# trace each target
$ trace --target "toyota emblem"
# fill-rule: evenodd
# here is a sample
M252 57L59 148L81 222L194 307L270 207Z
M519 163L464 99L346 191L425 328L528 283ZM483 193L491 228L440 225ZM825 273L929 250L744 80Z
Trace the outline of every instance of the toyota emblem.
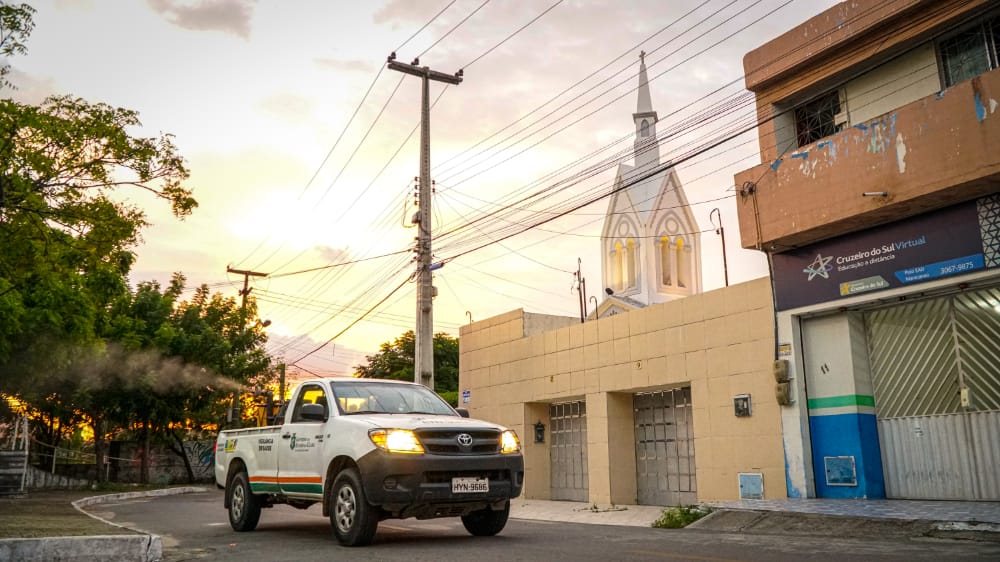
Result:
M472 444L473 440L472 436L466 433L462 433L456 436L457 442L463 447L468 447Z

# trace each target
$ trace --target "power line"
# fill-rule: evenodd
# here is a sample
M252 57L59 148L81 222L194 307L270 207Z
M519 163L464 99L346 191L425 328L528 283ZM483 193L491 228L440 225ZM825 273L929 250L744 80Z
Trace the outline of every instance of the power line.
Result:
M454 4L456 0L453 0L438 12L429 20L402 43L394 50L398 52L407 44L439 17L449 8Z
M537 21L564 1L562 0L557 0L557 1L531 20L523 25L498 43L469 62L459 68L466 69L488 55L525 29Z
M441 42L462 25L469 19L489 3L490 0L485 0L479 6L443 35L418 55L417 58L421 57Z
M319 351L343 334L370 314L378 307L409 282L409 278L398 285L377 303L339 332L325 342L309 352L292 361L292 365Z
M705 150L712 148L713 147L709 147ZM676 165L676 162L675 163ZM564 214L565 214L565 213L564 212ZM515 234L516 234L516 233L515 232Z

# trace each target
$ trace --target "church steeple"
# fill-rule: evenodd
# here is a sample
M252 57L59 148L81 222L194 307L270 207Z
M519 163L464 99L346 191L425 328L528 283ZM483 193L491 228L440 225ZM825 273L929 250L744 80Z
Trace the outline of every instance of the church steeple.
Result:
M645 52L641 50L640 55L639 85L638 92L637 110L633 117L636 128L636 135L634 143L635 157L634 163L637 172L641 173L652 170L659 165L659 148L656 138L657 113L653 110L652 105L645 62Z
M640 55L639 88L638 91L638 100L636 114L655 113L652 108L651 98L648 85L647 69L644 62L645 52L641 50Z
M638 99L633 117L636 128L634 165L620 163L614 184L616 188L610 199L601 237L602 251L602 283L610 292L612 302L601 306L598 317L701 293L701 264L699 227L686 197L681 181L669 160L661 165L656 129L657 115L652 106L644 52L640 56Z

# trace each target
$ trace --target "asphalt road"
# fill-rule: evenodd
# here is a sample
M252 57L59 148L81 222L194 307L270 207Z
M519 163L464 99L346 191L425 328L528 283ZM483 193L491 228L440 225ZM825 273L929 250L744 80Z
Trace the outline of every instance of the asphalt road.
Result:
M141 499L119 503L92 506L91 511L111 521L162 536L165 560L228 560L251 561L292 560L375 560L416 562L450 560L505 561L528 560L600 560L785 561L835 560L839 562L893 560L1000 560L1000 544L929 540L911 541L887 541L876 536L863 539L844 539L728 534L688 530L668 530L511 519L501 535L481 539L467 534L459 519L382 521L373 546L358 548L339 547L317 505L305 511L281 505L264 511L256 532L238 533L231 530L222 503L222 491L212 492Z

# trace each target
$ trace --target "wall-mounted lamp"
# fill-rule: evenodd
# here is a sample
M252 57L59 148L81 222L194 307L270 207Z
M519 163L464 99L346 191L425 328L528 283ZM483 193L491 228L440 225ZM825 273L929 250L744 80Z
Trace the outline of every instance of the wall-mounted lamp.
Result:
M720 211L718 208L714 208L710 213L709 220L716 228L715 232L721 236L722 254L723 261L725 286L728 286L728 271L726 250L724 230ZM718 217L718 225L716 225L713 216Z
M888 195L887 191L869 191L867 192L863 192L862 195L866 197L885 197Z
M545 437L545 426L540 420L533 425L534 431L534 443L544 443Z

